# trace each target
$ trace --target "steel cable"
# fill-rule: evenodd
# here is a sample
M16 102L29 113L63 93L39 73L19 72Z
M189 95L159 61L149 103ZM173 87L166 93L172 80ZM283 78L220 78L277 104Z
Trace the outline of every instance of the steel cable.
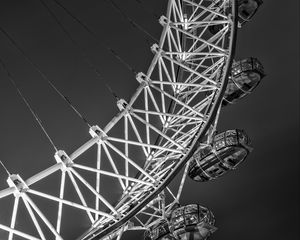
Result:
M42 77L60 97L62 97L79 117L90 127L92 127L91 126L87 120L77 109L68 98L64 95L62 93L53 83L53 82L49 80L47 76L41 71L37 64L36 64L31 60L25 52L17 43L8 33L9 32L5 31L0 25L0 30L8 39L20 52L25 59L31 64Z
M98 41L100 42L103 47L104 47L116 58L125 66L132 72L136 75L137 73L137 71L126 61L113 49L109 46L102 40L99 39L94 31L93 31L82 21L77 17L69 10L62 4L59 1L55 0L51 0L54 2L61 8L72 18L79 24L92 36Z
M18 94L21 98L33 116L38 123L40 127L46 136L53 147L55 151L59 151L58 150L50 136L43 125L42 121L40 119L37 114L33 109L28 101L25 97L16 83L11 73L10 73L3 60L0 57L0 62L7 75L8 78L12 84L16 89Z

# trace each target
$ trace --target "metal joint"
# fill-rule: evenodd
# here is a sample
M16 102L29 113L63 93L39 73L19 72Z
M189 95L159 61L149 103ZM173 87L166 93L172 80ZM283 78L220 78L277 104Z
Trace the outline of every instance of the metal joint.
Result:
M99 137L100 139L100 141L106 141L107 139L107 134L97 125L93 126L89 129L89 131L90 135L94 138Z
M143 86L146 87L146 86L150 86L152 83L152 82L149 77L145 74L141 72L139 72L136 76L137 81Z
M159 45L155 43L155 45L154 43L151 47L151 51L155 54L161 53L162 51L159 46Z
M169 23L169 19L163 15L159 18L159 23L163 26L167 25Z
M132 112L131 105L130 107L126 100L122 99L120 99L119 101L118 99L117 105L120 111L124 111L126 115L131 113Z
M62 168L61 170L63 171L68 169L68 168L72 167L74 163L73 162L69 156L67 155L65 151L61 150L60 150L56 152L54 156L58 164L59 163L63 163Z
M21 178L19 174L12 174L8 177L7 182L10 188L11 187L16 187L14 188L18 191L14 192L15 197L21 193L26 192L30 189L29 188L25 181Z

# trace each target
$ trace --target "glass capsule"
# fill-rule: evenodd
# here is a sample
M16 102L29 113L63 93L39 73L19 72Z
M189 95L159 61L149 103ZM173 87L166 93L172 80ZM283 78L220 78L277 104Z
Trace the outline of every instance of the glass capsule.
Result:
M239 61L235 61L232 65L231 76L229 77L228 84L226 90L224 94L224 99L222 105L224 106L235 103L239 100L243 98L253 92L260 82L265 75L263 66L258 59L250 57Z
M200 240L205 239L211 235L216 229L214 226L215 220L213 215L211 211L206 208L201 206L198 204L191 204L184 206L180 207L172 212L170 220L170 225L171 231L176 239L181 240L183 239L188 240Z
M235 169L238 165L244 161L249 154L252 149L250 139L244 131L236 129L237 130L229 130L216 135L211 146L202 147L198 149L190 161L189 171L188 173L190 178L194 180L203 182L215 179L230 171Z

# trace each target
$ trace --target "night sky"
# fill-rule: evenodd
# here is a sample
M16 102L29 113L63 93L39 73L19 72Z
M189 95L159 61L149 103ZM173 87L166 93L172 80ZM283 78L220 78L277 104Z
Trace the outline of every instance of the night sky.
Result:
M223 109L218 131L237 128L244 129L252 139L254 150L244 163L236 170L214 181L206 183L195 183L188 179L181 204L198 203L211 209L215 213L217 230L210 239L221 240L232 239L236 240L299 239L299 65L299 2L294 0L277 1L266 0L252 21L239 30L236 51L236 60L251 56L256 57L263 63L267 75L253 94L236 104ZM0 0L0 26L6 30L46 75L73 103L89 121L102 127L118 112L114 98L105 86L105 81L121 97L128 99L138 84L132 73L100 44L104 42L112 48L136 70L146 72L153 56L149 48L150 40L146 41L144 35L132 26L114 9L105 0L59 0L96 33L98 40L94 38L51 1L47 0L48 5L56 14L101 72L101 78L86 64L78 50L66 36L38 0ZM0 158L12 173L18 173L25 179L55 163L54 150L7 78L5 71L1 67L0 74ZM49 86L41 76L8 41L3 34L0 34L0 57L4 62L43 123L58 148L70 153L89 139L88 127ZM162 29L154 15L163 15L167 4L167 0L143 0L143 6L134 0L115 0L126 12L132 18L158 39ZM7 220L8 209L12 209L12 201L0 200L0 223ZM75 221L82 221L77 229L67 229L71 240L90 226L83 217ZM0 167L0 190L7 188L6 172ZM142 239L142 232L134 235L130 233L126 238ZM6 233L0 232L0 240L5 239Z

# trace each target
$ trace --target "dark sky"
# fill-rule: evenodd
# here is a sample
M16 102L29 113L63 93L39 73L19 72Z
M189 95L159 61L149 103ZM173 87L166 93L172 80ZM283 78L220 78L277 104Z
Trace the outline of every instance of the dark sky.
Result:
M299 2L294 0L276 1L266 0L252 21L239 30L238 35L236 58L257 57L263 63L267 75L254 93L234 106L226 107L222 112L218 131L237 128L246 129L253 142L254 150L243 165L236 171L232 172L213 182L198 184L189 180L183 195L182 204L199 203L210 208L216 216L216 224L219 229L211 238L216 240L239 239L247 240L284 239L298 239L299 235L299 37ZM99 43L103 41L113 48L131 65L139 71L146 71L153 56L144 35L135 29L105 1L87 0L83 1L60 0L92 29L98 37L98 42L51 1L47 1L76 39L87 51L91 59L99 68L103 77L99 79L82 58L79 52L44 9L38 0L1 0L0 17L0 26L7 30L39 67L88 119L92 123L103 127L117 112L114 100L104 84L103 78L107 81L117 94L127 99L136 87L137 83L133 75ZM0 158L13 173L18 173L25 179L53 164L53 149L20 99L1 68L0 75ZM35 70L6 39L3 34L0 34L0 54L19 85L32 104L57 146L67 152L72 152L89 138L87 127L53 91ZM143 7L134 0L115 0L122 8L151 34L158 38L162 29L157 20L151 13L164 14L167 0L145 0ZM7 209L13 205L7 201L0 200L0 223L7 218ZM0 167L0 189L6 188L6 173ZM86 222L80 222L78 229L69 231L83 230L89 226ZM0 230L0 240L5 236Z

